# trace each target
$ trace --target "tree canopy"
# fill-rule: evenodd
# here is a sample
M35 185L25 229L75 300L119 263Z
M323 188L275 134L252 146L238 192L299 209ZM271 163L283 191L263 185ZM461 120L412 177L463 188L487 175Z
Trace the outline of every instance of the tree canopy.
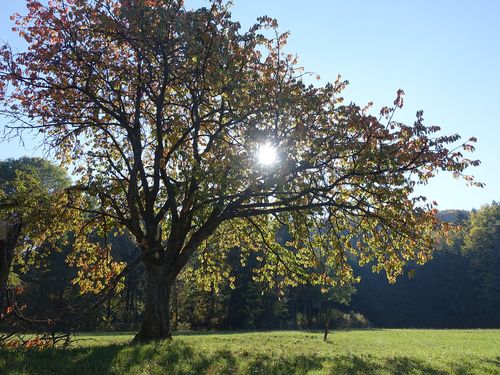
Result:
M34 158L25 157L18 159L8 159L0 162L0 220L12 223L19 222L22 227L22 236L18 245L18 253L24 252L25 259L28 253L44 243L61 243L77 216L65 209L68 202L64 189L70 185L71 181L63 168L41 158Z
M73 166L76 185L72 190L93 197L92 207L71 203L72 209L84 211L93 224L88 233L116 228L129 231L141 249L148 281L144 323L136 339L145 340L170 336L168 309L170 285L194 254L199 254L204 277L217 277L229 249L239 246L243 258L251 251L264 250L256 278L273 283L334 285L337 280L328 275L333 268L342 281L354 277L347 257L355 253L363 264L374 260L374 270L385 269L389 279L394 280L408 260L423 262L430 258L433 235L440 227L433 205L414 194L415 185L424 184L439 171L449 171L475 185L473 178L463 173L466 167L480 163L463 157L461 150L472 151L475 138L461 144L458 135L440 135L438 126L424 126L423 112L418 112L414 124L408 125L395 121L393 115L403 104L403 90L399 90L393 107L384 107L376 117L368 108L343 103L341 93L348 82L341 79L323 86L311 85L295 57L284 50L288 34L279 34L276 20L263 16L247 31L242 31L239 23L232 20L229 6L222 1L214 0L209 8L187 10L181 0L53 0L48 7L35 0L27 0L28 15L14 15L17 30L29 45L27 52L13 53L7 45L0 49L0 96L3 114L11 117L11 134L36 129L61 160ZM109 262L101 245L79 249L83 267ZM258 150L264 147L273 150L274 163L259 162ZM279 241L276 232L286 226L292 238L285 244ZM110 273L119 271L121 267L108 267Z
M65 209L68 200L63 190L71 182L65 170L43 159L23 157L19 159L8 159L0 162L0 220L1 230L9 232L16 228L16 235L7 242L6 235L0 235L0 257L2 262L0 269L0 311L3 305L12 263L25 270L32 262L35 255L40 255L40 246L45 245L51 245L52 249L60 247L65 241L68 231L76 227L79 216Z

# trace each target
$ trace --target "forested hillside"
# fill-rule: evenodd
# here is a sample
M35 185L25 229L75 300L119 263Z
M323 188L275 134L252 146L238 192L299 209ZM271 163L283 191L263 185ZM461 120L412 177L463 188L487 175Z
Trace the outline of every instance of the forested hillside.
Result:
M364 313L374 325L385 327L434 327L438 328L453 327L500 327L500 205L494 202L471 213L465 211L451 210L440 212L440 218L462 227L453 236L452 244L441 243L436 250L433 260L421 267L415 267L414 278L403 277L395 284L389 285L382 274L373 274L366 267L358 270L362 280L353 299L351 307Z

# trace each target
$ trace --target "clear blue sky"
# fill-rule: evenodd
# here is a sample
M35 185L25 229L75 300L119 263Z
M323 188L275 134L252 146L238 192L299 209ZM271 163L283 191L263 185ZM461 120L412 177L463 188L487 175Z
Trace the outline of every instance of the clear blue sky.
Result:
M301 66L321 76L323 82L334 80L339 73L351 83L345 94L346 99L362 105L374 101L375 108L392 103L397 89L402 88L406 92L405 107L397 116L398 121L413 122L415 111L424 109L427 125L440 125L445 133L460 133L464 139L474 136L478 137L477 151L472 156L483 161L481 166L470 171L477 179L487 184L485 189L467 188L464 183L442 174L422 190L430 199L438 201L440 209L453 208L478 208L483 204L500 199L500 49L500 1L496 0L437 0L403 1L319 0L306 2L299 0L234 0L233 18L240 21L244 29L248 28L258 16L267 15L278 19L281 31L291 31L288 51L299 55ZM23 10L23 0L4 1L0 9L0 39L8 41L18 48L22 48L15 34L11 32L10 13ZM33 141L28 141L25 149L17 143L0 145L0 159L25 155L36 155L41 152L33 149ZM202 0L185 0L188 7L208 4Z

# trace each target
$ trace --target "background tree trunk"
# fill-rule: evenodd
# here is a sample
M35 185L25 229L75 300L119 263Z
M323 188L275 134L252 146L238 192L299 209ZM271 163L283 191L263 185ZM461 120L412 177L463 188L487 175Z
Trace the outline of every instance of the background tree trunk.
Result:
M159 264L145 263L147 282L145 294L145 310L143 319L140 330L134 338L134 342L145 342L162 339L171 339L170 316L170 293L174 278L169 272L165 264Z
M328 337L330 320L331 314L331 310L329 306L327 306L325 310L325 317L324 336L324 341L326 342Z
M21 224L19 223L11 224L0 220L0 313L3 312L7 286L12 263L14 256L14 252L21 229Z

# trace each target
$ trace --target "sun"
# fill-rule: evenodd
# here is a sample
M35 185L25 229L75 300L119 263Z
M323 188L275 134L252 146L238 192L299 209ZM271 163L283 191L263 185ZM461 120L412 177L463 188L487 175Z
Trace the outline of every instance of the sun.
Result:
M277 151L276 149L271 143L267 142L268 143L261 144L258 149L257 152L257 157L259 164L266 166L270 166L276 163L278 159Z

